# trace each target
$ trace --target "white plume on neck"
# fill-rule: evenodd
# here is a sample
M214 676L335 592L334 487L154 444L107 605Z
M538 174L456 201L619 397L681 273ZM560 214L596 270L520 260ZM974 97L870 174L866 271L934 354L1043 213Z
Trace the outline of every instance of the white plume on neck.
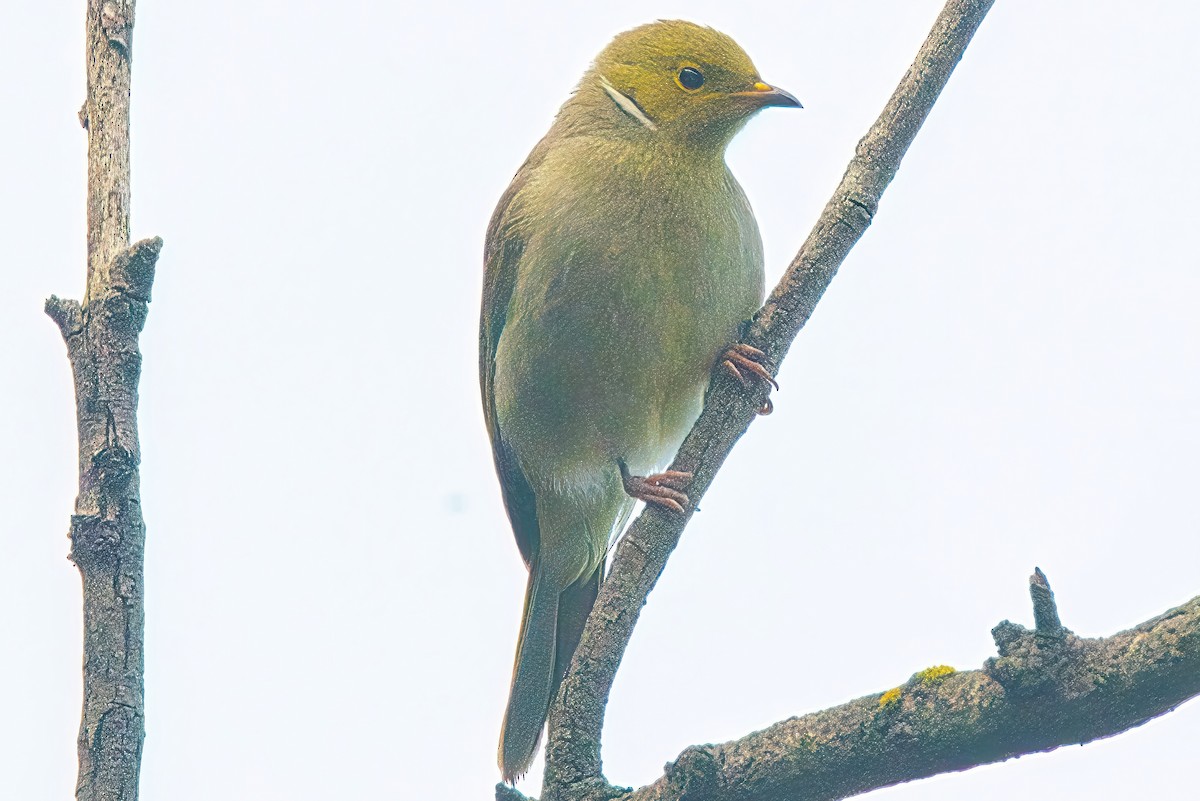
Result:
M638 121L645 127L652 131L657 130L657 126L632 99L615 88L602 74L599 78L601 86L621 110Z

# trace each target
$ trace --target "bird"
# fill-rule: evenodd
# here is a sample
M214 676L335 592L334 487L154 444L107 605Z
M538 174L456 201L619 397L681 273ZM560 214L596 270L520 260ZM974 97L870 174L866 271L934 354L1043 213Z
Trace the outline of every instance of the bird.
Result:
M484 414L507 515L529 574L509 695L500 737L498 762L504 782L516 782L531 765L548 712L598 593L609 543L621 533L638 499L676 514L686 511L688 472L663 471L698 416L713 368L723 368L745 382L774 379L762 352L737 341L741 328L763 301L764 281L762 241L748 199L725 163L726 146L754 114L765 107L802 107L794 95L764 82L746 52L730 36L691 22L664 19L620 33L599 53L500 199L486 232L479 338L479 368Z

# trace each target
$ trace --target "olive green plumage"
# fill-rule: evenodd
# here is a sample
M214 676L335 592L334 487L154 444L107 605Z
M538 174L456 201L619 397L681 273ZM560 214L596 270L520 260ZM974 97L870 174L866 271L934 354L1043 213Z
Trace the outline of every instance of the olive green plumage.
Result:
M487 234L480 340L480 374L485 412L506 507L530 577L498 758L507 782L524 773L532 759L551 699L571 657L599 586L607 544L621 530L635 503L623 488L621 467L638 476L666 465L698 415L713 364L763 299L762 245L756 223L742 190L723 162L726 145L754 112L768 105L800 105L789 94L763 84L747 55L726 35L686 22L655 22L620 35L599 55L499 202Z

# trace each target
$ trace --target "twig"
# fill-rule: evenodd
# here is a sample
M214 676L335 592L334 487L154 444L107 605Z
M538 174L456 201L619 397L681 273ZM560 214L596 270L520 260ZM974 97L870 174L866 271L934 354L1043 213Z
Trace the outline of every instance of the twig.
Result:
M1030 591L1034 614L1036 631L1040 635L1051 638L1061 638L1065 633L1069 633L1061 624L1053 592L1044 573L1036 566L1035 571L1029 580Z
M87 0L87 97L79 116L88 135L88 246L87 280L83 303L51 297L44 306L64 337L74 377L78 431L79 491L70 525L71 557L82 576L84 619L84 703L78 739L78 777L75 796L82 801L136 801L144 736L143 651L144 622L143 577L144 524L141 514L138 465L141 459L136 420L141 357L137 341L145 321L161 239L148 239L129 246L129 128L130 72L134 0Z
M567 676L550 713L544 793L546 799L612 795L601 771L600 744L604 713L612 683L640 611L696 506L735 442L741 437L766 399L767 389L749 393L728 376L715 377L702 413L670 468L695 474L687 491L693 503L684 516L647 508L619 542L612 567L591 614ZM992 4L992 0L949 0L913 63L881 115L860 143L843 179L786 274L752 322L747 341L779 364L849 251L870 224L880 198L970 40Z

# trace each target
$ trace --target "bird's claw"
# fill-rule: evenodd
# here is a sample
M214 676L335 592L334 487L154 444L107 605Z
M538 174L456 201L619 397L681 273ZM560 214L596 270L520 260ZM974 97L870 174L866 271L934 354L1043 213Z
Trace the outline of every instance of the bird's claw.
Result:
M692 472L676 471L670 470L644 477L630 475L623 470L623 484L626 493L632 497L650 504L658 505L675 512L683 514L690 499L682 490L693 477Z
M724 352L721 366L746 387L751 386L751 380L747 377L747 373L759 380L769 383L777 391L779 386L772 373L763 363L766 358L765 352L741 342L730 347ZM769 397L756 412L760 415L769 415L773 410L773 405Z

